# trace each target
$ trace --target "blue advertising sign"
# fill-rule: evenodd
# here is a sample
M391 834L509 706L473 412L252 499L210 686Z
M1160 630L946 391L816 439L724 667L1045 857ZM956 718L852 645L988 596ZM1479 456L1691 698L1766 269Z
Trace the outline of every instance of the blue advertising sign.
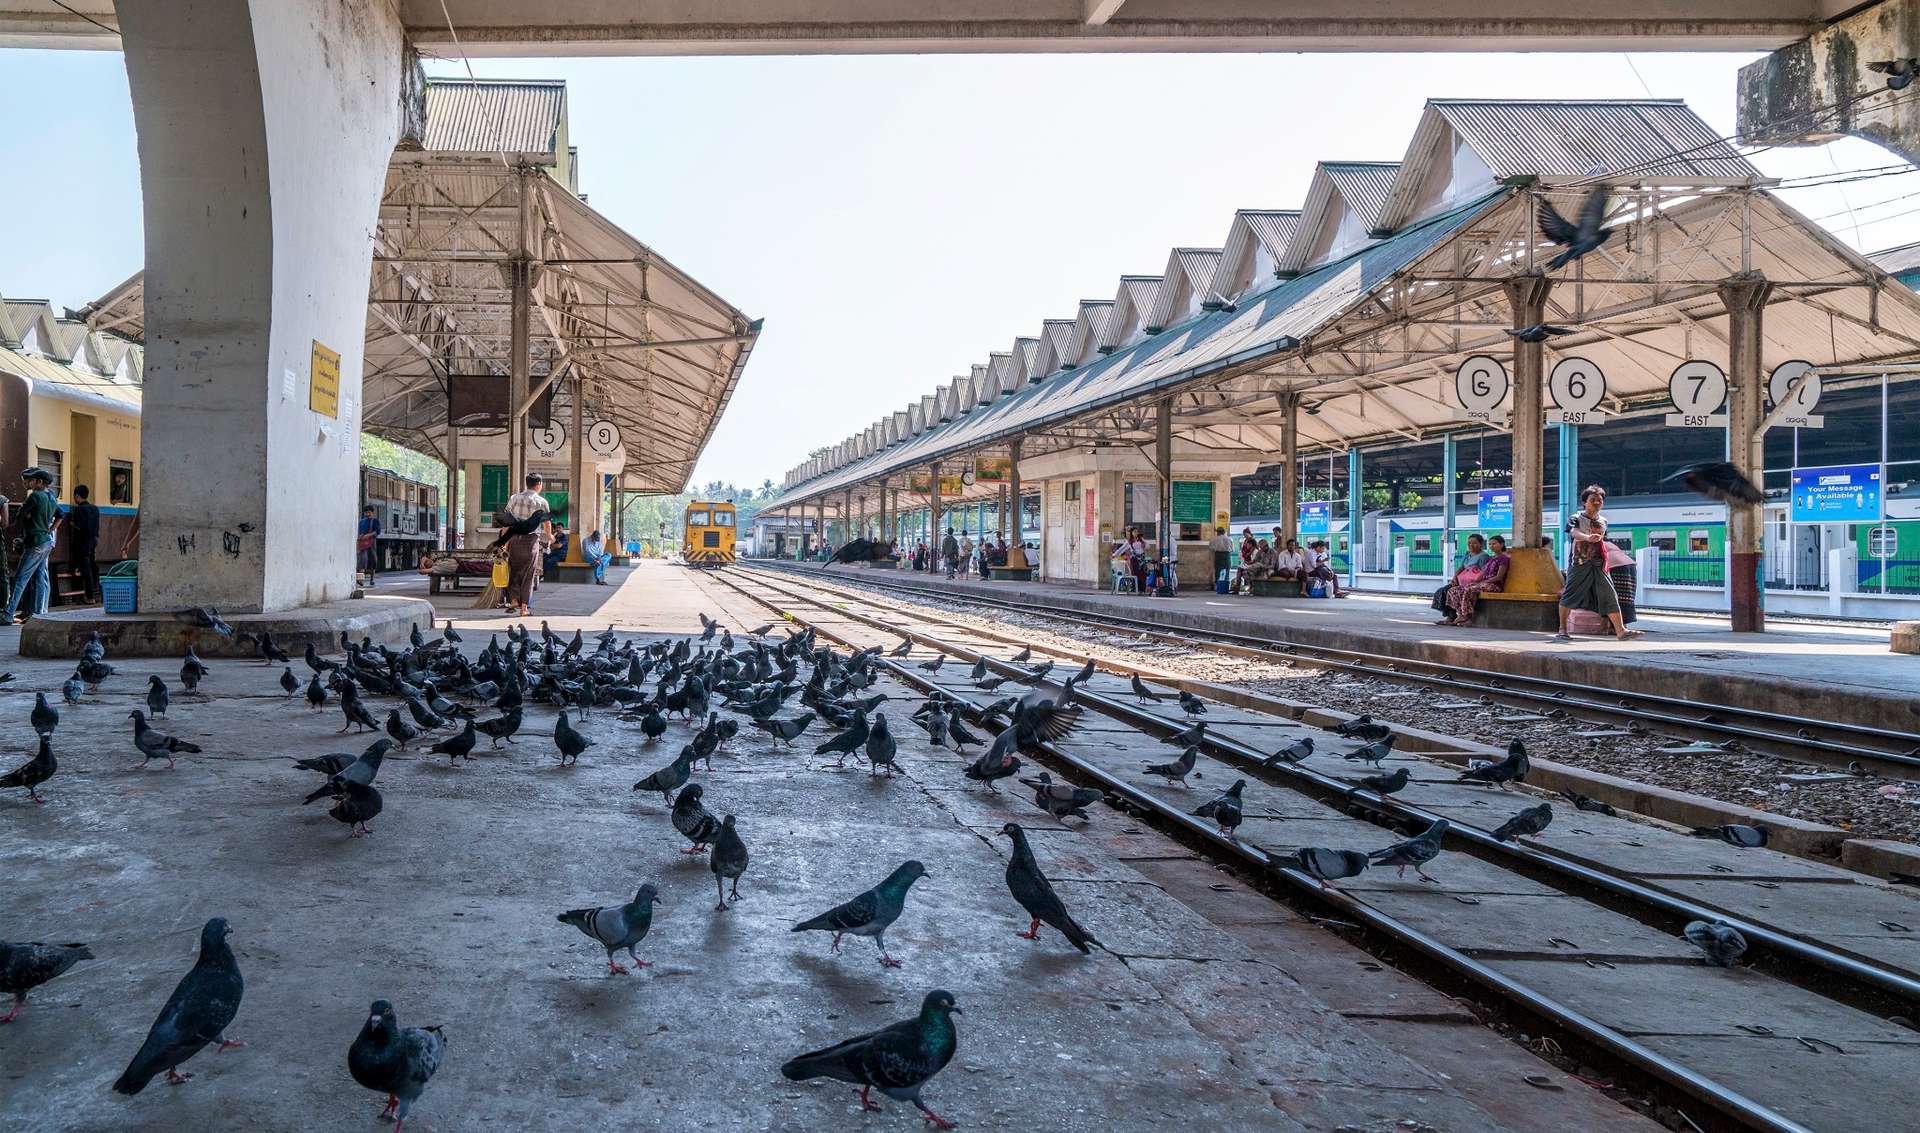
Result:
M1790 521L1794 523L1839 523L1876 522L1883 518L1882 488L1884 479L1882 466L1877 464L1796 468L1791 471L1791 502Z
M1331 503L1325 501L1303 503L1299 505L1298 533L1302 535L1323 535L1330 534Z
M1477 508L1478 526L1485 531L1505 532L1511 529L1513 521L1513 488L1479 489L1477 497Z

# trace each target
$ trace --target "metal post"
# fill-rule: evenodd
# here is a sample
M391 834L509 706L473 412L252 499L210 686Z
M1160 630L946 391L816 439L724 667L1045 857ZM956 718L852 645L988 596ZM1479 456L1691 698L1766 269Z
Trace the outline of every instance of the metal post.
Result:
M1888 428L1889 416L1889 401L1888 374L1883 371L1880 376L1881 427L1880 434L1880 456L1883 509L1884 518L1884 487L1887 482L1887 466L1889 458ZM1880 593L1884 599L1887 590L1891 561L1891 556L1883 560L1879 573ZM1870 552L1875 548L1870 527L1868 543ZM1853 588L1858 589L1857 569Z
M1760 487L1763 481L1764 417L1764 379L1761 369L1762 315L1774 285L1758 272L1746 272L1722 282L1718 289L1728 315L1729 371L1728 445L1730 462L1751 482ZM1728 503L1729 593L1732 631L1764 632L1764 594L1760 575L1764 546L1764 504Z
M571 429L571 486L569 504L571 532L564 566L585 568L586 564L582 548L587 533L597 520L598 504L597 474L590 480L587 473L583 405L585 398L584 376L577 371L572 384Z
M1457 554L1456 539L1458 494L1457 489L1457 439L1455 434L1449 433L1443 437L1442 470L1443 496L1443 542L1442 577L1451 581Z
M1564 532L1572 517L1580 493L1578 462L1579 447L1578 426L1561 422L1558 426L1558 530Z
M1175 538L1171 512L1172 430L1172 399L1160 400L1156 412L1156 463L1159 476L1158 492L1160 554L1169 562L1175 561L1174 543Z
M1364 504L1364 494L1362 486L1363 460L1360 448L1356 446L1349 449L1349 500L1349 563L1347 571L1347 586L1350 590L1357 586Z
M1513 531L1515 549L1531 549L1540 545L1544 507L1544 344L1514 340L1514 354L1512 407ZM1515 330L1545 323L1545 304L1553 282L1543 276L1529 275L1509 280L1504 284Z
M1016 437L1009 441L1010 462L1009 489L1011 516L1009 527L1009 544L1008 567L1017 569L1029 566L1024 550L1024 516L1020 464L1023 443L1021 438Z
M462 515L459 499L463 471L461 466L459 454L459 428L449 423L447 437L447 454L448 468L443 502L445 514L444 529L442 543L447 550L457 546L457 533Z
M929 466L930 476L929 515L929 542L935 557L939 555L941 543L940 519L941 515L940 478L940 464L934 463Z
M815 552L824 547L826 530L825 496L816 499L816 509L814 543Z
M1281 481L1280 516L1283 538L1298 539L1298 500L1299 479L1298 454L1298 393L1289 389L1280 395L1284 415L1282 421L1282 476Z

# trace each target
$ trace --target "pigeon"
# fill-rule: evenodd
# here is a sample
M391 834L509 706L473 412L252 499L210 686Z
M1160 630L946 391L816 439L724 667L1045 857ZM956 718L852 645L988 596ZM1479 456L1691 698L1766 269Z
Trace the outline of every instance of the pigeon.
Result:
M1546 263L1547 270L1557 270L1605 244L1612 234L1612 229L1602 227L1609 193L1608 186L1598 185L1591 189L1583 201L1576 221L1570 221L1559 213L1545 197L1539 198L1536 212L1540 230L1549 241L1565 249Z
M220 617L214 609L205 606L190 608L178 611L173 615L176 620L201 628L209 629L221 636L230 638L234 636L233 628Z
M654 903L659 902L658 891L652 883L640 885L633 900L624 906L574 909L558 914L557 919L560 923L572 925L597 942L606 950L608 974L625 974L627 970L616 963L614 953L623 950L627 952L635 969L651 967L651 963L639 960L634 950L650 931Z
M890 777L896 770L897 742L890 731L886 716L882 714L876 714L865 745L865 752L870 765L870 774L878 774L883 768Z
M1096 670L1094 660L1090 657L1084 660L1083 666L1070 676L1065 683L1068 690L1077 684L1081 684L1092 678Z
M1246 781L1237 778L1230 788L1192 812L1196 817L1210 817L1214 819L1221 833L1232 839L1236 839L1235 830L1243 821L1243 803L1242 794Z
M1010 662L1016 664L1023 664L1031 660L1032 654L1031 647L1024 647L1021 651L1009 658Z
M134 721L134 742L143 757L139 767L144 768L152 758L161 757L167 760L169 770L175 766L174 756L181 753L199 753L203 750L198 746L161 733L149 726L142 710L136 709L129 714Z
M1369 715L1364 714L1339 724L1332 730L1342 738L1358 739L1371 742L1383 739L1391 734L1391 727L1383 723L1373 721Z
M1473 766L1464 771L1457 781L1487 784L1504 788L1508 782L1523 782L1530 769L1530 762L1524 745L1517 739L1510 742L1507 757L1500 761Z
M221 1051L245 1045L224 1035L239 1009L244 985L234 954L226 941L230 931L227 920L215 916L203 926L198 960L176 987L152 1025L144 1043L122 1075L113 1084L113 1090L126 1095L137 1095L157 1073L165 1071L169 1084L179 1084L193 1077L176 1069L211 1042Z
M476 730L488 736L496 749L501 741L513 743L512 737L520 728L523 718L523 708L515 707L494 718L475 722L474 726Z
M984 692L992 693L1008 682L1009 678L997 675L977 680L974 685Z
M1715 826L1693 828L1690 833L1695 837L1718 839L1736 847L1749 848L1764 847L1769 841L1769 831L1762 826L1734 823Z
M980 739L966 729L960 717L957 712L948 717L947 728L947 735L956 751L960 751L968 744L980 744Z
M730 814L722 818L719 830L715 836L710 854L710 868L715 875L717 888L731 881L731 895L721 888L717 911L726 911L729 899L739 900L737 885L749 862L748 851L736 828L735 817Z
M1198 747L1189 746L1177 760L1162 764L1145 764L1145 770L1147 774L1163 777L1169 780L1169 784L1177 782L1184 788L1190 787L1185 778L1194 770L1199 752Z
M1195 721L1187 728L1177 733L1163 738L1162 742L1174 747L1196 747L1205 741L1205 734L1206 725L1204 721Z
M80 943L50 944L35 942L0 942L0 992L12 994L12 1007L5 1016L0 1016L0 1023L12 1022L25 1004L27 992L58 977L79 961L94 958L87 945Z
M350 827L350 837L357 838L371 834L366 824L383 810L383 797L373 786L337 778L330 783L337 788L334 806L329 809L329 816Z
M450 764L455 763L463 757L471 761L471 751L476 746L478 735L474 721L467 720L462 731L454 736L435 743L429 750L430 754L447 754L450 758Z
M655 707L649 706L641 718L641 728L647 742L651 743L659 739L668 729L668 724L666 719Z
M831 950L838 953L841 936L848 934L873 937L880 952L880 964L889 967L899 967L902 963L889 955L884 945L884 933L901 914L908 891L915 881L926 874L925 867L916 859L901 864L880 884L845 903L817 916L796 924L791 931L795 932L819 930L832 933Z
M1263 762L1266 767L1273 767L1285 764L1297 764L1312 754L1314 747L1313 737L1304 737L1294 743L1277 751Z
M985 751L962 771L966 778L986 784L989 790L997 792L995 781L1015 775L1023 764L1018 757L994 747ZM957 748L960 734L953 730L958 721L956 717L949 725L949 731L955 738Z
M82 678L86 692L95 692L106 678L114 674L116 670L113 666L102 661L92 660L83 657L76 668L76 674ZM10 673L3 675L10 678Z
M673 801L671 812L672 826L691 841L691 847L681 852L687 854L705 853L719 831L719 822L702 804L704 789L700 784L694 783L686 786Z
M41 737L50 737L57 727L60 719L58 710L50 705L44 693L36 693L34 706L30 711L30 723L34 732Z
M1178 702L1183 711L1190 717L1206 714L1207 710L1205 703L1188 691L1183 689L1178 691Z
M1571 791L1562 791L1561 794L1579 811L1595 813L1611 816L1617 815L1616 809L1611 805L1599 800Z
M317 711L323 709L328 699L328 695L325 687L321 682L319 673L315 673L305 687L305 699L312 709Z
M748 631L748 635L752 637L766 637L775 627L773 623L766 623L752 630Z
M1741 503L1758 504L1765 502L1765 494L1731 463L1723 461L1708 461L1689 465L1662 479L1662 483L1679 480L1699 496L1731 504Z
M950 1015L962 1013L951 993L938 989L927 994L917 1017L791 1059L781 1067L782 1075L793 1082L825 1077L859 1086L863 1113L880 1110L868 1097L874 1087L895 1100L910 1101L938 1130L953 1130L954 1124L933 1112L919 1096L923 1085L949 1063L957 1048L957 1032Z
M1497 841L1508 842L1519 836L1531 836L1540 834L1551 824L1553 816L1552 804L1542 803L1522 810L1493 830L1492 835Z
M1090 821L1090 814L1084 809L1104 798L1103 792L1095 788L1076 787L1070 784L1054 784L1048 772L1041 771L1036 777L1022 778L1021 783L1034 789L1034 804L1059 820L1070 815L1079 817L1084 821Z
M1707 965L1727 968L1731 968L1748 947L1747 941L1737 929L1719 922L1692 921L1683 927L1684 938L1704 951Z
M1012 841L1012 853L1005 874L1009 891L1031 918L1028 930L1015 935L1030 941L1038 940L1038 929L1042 922L1061 932L1068 942L1083 954L1090 954L1092 946L1104 947L1073 919L1035 859L1025 830L1018 823L1007 822L1000 833Z
M0 778L0 788L23 788L27 790L29 799L36 804L46 801L36 791L37 786L51 778L57 769L57 762L51 750L50 735L43 734L39 737L37 753L27 762Z
M80 702L85 692L85 683L77 672L67 679L62 685L62 693L63 701L68 704L75 704Z
M864 712L856 710L851 724L839 735L829 739L816 747L815 754L837 753L840 757L836 764L843 764L846 756L863 748L871 732Z
M936 747L946 747L950 718L938 701L928 701L929 710L922 721L928 734L929 742Z
M422 734L436 730L447 725L447 721L431 709L418 697L408 696L405 701L406 708L414 723L420 729Z
M790 719L771 719L753 721L754 726L768 733L784 746L802 734L817 717L814 712L807 712Z
M1896 91L1903 90L1912 83L1917 70L1920 70L1920 59L1907 58L1903 59L1867 62L1866 66L1868 70L1887 76L1885 80L1886 89Z
M278 682L287 697L291 697L301 690L301 685L298 679L294 676L290 668L284 668ZM152 679L157 683L159 679L157 676ZM164 692L163 684L160 689Z
M1450 821L1441 817L1418 836L1372 852L1368 856L1371 864L1396 866L1400 877L1410 865L1421 880L1437 884L1437 880L1425 874L1420 867L1436 858L1441 850L1442 842Z
M442 1061L446 1043L440 1026L400 1028L392 1005L384 999L372 1002L368 1019L348 1050L349 1072L356 1082L375 1092L389 1095L380 1118L394 1118L393 1133L401 1133L412 1103L417 1100Z
M169 692L162 678L158 674L150 675L148 689L145 695L145 701L151 714L156 718L165 716L170 702Z
M563 710L557 717L553 737L563 765L577 761L578 756L596 742L573 728L568 719L566 714Z
M1315 879L1323 890L1331 890L1329 882L1358 876L1370 865L1370 857L1366 852L1315 847L1302 847L1291 856L1300 871Z
M312 641L308 641L305 646L303 657L304 662L314 674L321 675L338 668L340 664L322 658L318 653Z
M197 686L202 679L210 673L210 669L197 655L190 645L180 668L179 679L184 691L190 695L197 695Z
M690 744L683 749L670 764L657 770L633 785L633 790L647 790L660 792L666 802L671 803L672 793L687 783L696 755Z
M1381 796L1391 795L1405 788L1410 779L1410 769L1403 765L1390 774L1383 773L1364 777L1355 784L1354 789L1366 788Z
M904 638L887 654L892 658L905 658L911 654L913 643L911 638Z
M422 733L420 729L401 717L398 707L390 710L384 726L386 734L395 740L401 750L406 750L408 742L419 737Z
M338 732L345 733L350 727L359 730L379 730L379 724L359 696L357 687L349 681L341 689L341 706L346 722Z
M355 762L357 757L341 753L332 753L320 756L294 760L294 767L317 772L329 777L340 772Z
M303 806L323 797L340 798L349 785L370 785L377 774L386 753L394 746L392 741L383 737L373 742L363 753L340 770L330 775L327 781L303 800Z
M1151 691L1141 680L1138 674L1134 674L1130 677L1131 689L1134 696L1143 702L1161 702L1164 697Z
M286 652L273 642L271 632L262 632L256 640L256 654L268 665L276 663L287 664L291 659Z
M929 661L917 663L918 668L929 673L937 673L946 660L945 654L938 654Z
M1539 343L1547 341L1551 337L1569 335L1576 332L1571 328L1544 323L1516 329L1507 329L1506 332L1517 341L1528 343Z
M1377 767L1391 752L1397 740L1396 736L1390 734L1382 739L1366 744L1343 757L1350 761L1358 761Z

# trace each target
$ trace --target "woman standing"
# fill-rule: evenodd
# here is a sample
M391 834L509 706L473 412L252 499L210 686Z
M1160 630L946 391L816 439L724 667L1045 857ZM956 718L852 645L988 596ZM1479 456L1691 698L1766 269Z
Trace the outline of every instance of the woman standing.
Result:
M1502 591L1510 563L1504 536L1494 535L1488 542L1490 553L1484 555L1478 568L1462 570L1448 589L1446 602L1451 615L1449 620L1440 624L1466 625L1472 620L1479 594Z
M1627 629L1622 618L1618 596L1607 573L1605 548L1608 523L1601 510L1606 498L1606 491L1598 485L1590 485L1581 492L1581 511L1570 518L1566 529L1571 547L1569 572L1558 600L1559 631L1552 640L1563 642L1573 640L1567 629L1569 615L1574 610L1585 610L1605 617L1610 623L1617 640L1625 641L1642 636L1641 631Z

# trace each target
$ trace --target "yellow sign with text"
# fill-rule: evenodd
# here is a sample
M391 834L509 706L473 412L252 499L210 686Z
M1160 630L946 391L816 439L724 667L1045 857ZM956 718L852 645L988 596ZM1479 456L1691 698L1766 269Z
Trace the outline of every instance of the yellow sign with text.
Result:
M336 419L339 415L340 363L339 353L314 340L312 344L310 371L310 390L309 405L310 409Z

